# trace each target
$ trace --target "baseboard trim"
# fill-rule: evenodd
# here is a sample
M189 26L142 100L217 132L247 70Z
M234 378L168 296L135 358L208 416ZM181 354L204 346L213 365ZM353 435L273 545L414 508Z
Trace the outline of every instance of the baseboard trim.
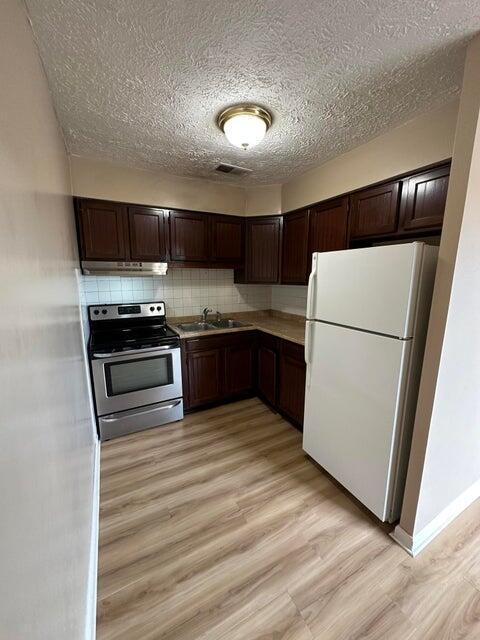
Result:
M411 535L406 532L400 525L397 525L390 535L408 554L415 557L413 539Z
M93 492L92 525L90 547L90 557L88 583L87 605L85 635L85 640L95 640L96 636L97 591L98 555L99 520L100 472L100 442L97 438L94 445Z
M451 503L427 525L421 530L413 535L408 534L399 524L390 535L399 545L413 557L417 555L431 542L458 516L469 506L480 497L480 480L475 483L459 496Z

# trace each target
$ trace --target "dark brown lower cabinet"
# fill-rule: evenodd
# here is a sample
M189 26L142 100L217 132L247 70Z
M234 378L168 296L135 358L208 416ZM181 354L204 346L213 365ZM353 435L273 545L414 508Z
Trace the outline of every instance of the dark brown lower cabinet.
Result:
M278 340L272 336L261 333L258 340L258 361L257 384L258 394L272 406L276 406L277 402L278 360Z
M304 408L305 376L304 349L302 345L290 342L262 332L251 331L188 339L182 340L183 364L184 406L187 411L257 394L262 399L298 427L302 429Z
M202 350L187 354L186 359L186 364L188 371L188 395L190 407L195 407L215 402L221 399L222 395L222 386L221 382L222 374L222 366L221 349L212 349Z
M293 420L298 426L303 426L306 370L304 356L304 347L297 344L282 340L279 361L279 381L278 404L279 410Z
M183 357L183 378L184 406L187 410L220 402L220 401L253 395L255 386L256 331L187 339L182 341Z
M224 391L226 396L242 394L251 391L254 387L254 344L251 338L247 340L241 340L236 344L230 344L225 347L225 387Z

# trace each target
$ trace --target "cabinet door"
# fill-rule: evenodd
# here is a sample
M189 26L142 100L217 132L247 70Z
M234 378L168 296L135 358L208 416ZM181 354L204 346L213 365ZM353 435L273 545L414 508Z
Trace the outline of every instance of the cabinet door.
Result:
M442 227L449 180L450 164L435 169L426 171L403 180L403 186L401 206L401 222L403 231L431 229Z
M123 205L106 201L88 200L79 200L77 206L78 216L81 239L81 257L87 260L104 260L111 261L127 259L125 235L125 209Z
M197 262L203 262L208 261L209 257L208 244L208 236L209 218L208 214L190 212L170 211L170 235L171 245L170 252L172 261Z
M272 406L276 406L277 398L277 354L276 350L268 346L260 344L258 351L258 381L257 385L259 394L267 400Z
M393 182L382 185L365 189L351 195L351 225L350 234L351 238L359 238L371 236L380 236L396 232L398 225L398 206L400 186L400 182Z
M247 221L247 249L246 272L246 281L250 283L275 283L279 282L281 237L282 221L281 216L273 216L269 217L253 219Z
M128 209L128 217L130 237L130 255L132 260L151 261L151 262L167 260L167 235L168 231L167 222L167 215L164 210L149 207L131 206Z
M252 342L239 341L239 343L230 345L225 348L225 380L226 384L225 391L225 395L235 395L251 391L254 387L254 347Z
M308 267L309 267L308 252L308 237L309 217L308 210L285 215L283 219L283 239L282 262L282 283L289 284L306 284Z
M211 215L211 258L213 262L226 263L239 266L243 263L244 247L244 222L243 220L233 216Z
M279 409L285 413L295 422L299 425L303 424L305 390L306 368L302 346L284 341L282 344L279 366L279 394L278 403Z
M310 269L311 255L315 252L323 252L347 249L348 200L347 196L322 204L318 205L310 210L309 223L309 267Z
M186 358L186 366L188 373L189 406L193 407L214 402L222 398L223 390L223 386L222 382L223 376L221 355L224 350L217 348L213 349L187 353Z

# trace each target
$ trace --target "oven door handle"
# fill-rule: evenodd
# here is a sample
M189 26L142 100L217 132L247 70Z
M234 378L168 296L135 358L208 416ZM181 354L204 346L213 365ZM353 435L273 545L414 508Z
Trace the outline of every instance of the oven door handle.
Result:
M133 410L129 412L122 412L122 417L101 417L102 422L112 423L129 417L145 415L159 411L165 410L172 409L180 404L182 400L178 400L174 402L167 405L159 406L149 409L142 411Z
M119 352L103 353L93 353L93 357L97 358L124 357L130 355L141 354L160 351L167 350L173 350L179 348L178 344L174 345L166 345L144 349L131 350L127 350Z

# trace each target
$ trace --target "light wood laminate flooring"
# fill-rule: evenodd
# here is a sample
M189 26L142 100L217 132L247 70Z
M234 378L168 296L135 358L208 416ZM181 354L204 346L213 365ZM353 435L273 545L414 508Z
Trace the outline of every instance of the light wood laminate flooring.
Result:
M480 504L475 503L416 559L410 558L381 528L303 454L300 433L255 398L186 416L183 421L102 444L99 577L97 640L318 640L452 640L480 638Z

